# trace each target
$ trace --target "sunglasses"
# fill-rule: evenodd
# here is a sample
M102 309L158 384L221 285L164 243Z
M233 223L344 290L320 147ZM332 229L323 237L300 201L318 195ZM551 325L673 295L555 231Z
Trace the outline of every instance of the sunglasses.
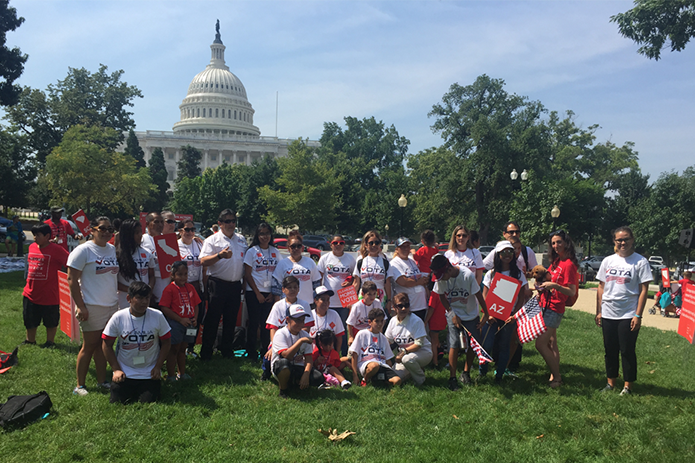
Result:
M303 248L303 244L294 244L289 246L290 249L299 249Z
M520 230L518 229L516 230L507 230L506 233L512 235L516 234L520 234Z
M551 238L555 236L560 236L564 239L566 235L566 233L564 230L560 229L561 230L557 230L550 233L549 236Z
M626 238L624 239L615 239L614 241L617 243L626 243L632 240L632 238Z
M107 233L114 233L115 229L114 227L99 226L97 227L92 227L92 229L102 231L100 232Z
M192 228L184 228L183 230L186 232L195 232L196 229L194 227Z
M220 221L225 224L235 223L238 221L235 219L228 219Z
M501 251L500 250L500 255L514 254L514 250L512 249L505 249Z
M345 241L333 241L332 240L331 245L339 246L340 245L345 245Z
M369 240L368 245L372 246L376 246L381 245L381 241L370 241Z
M173 224L177 223L177 221L173 219L167 219L166 222L168 224Z
M396 304L396 308L397 307L401 309L406 309L410 307L410 305L408 304Z

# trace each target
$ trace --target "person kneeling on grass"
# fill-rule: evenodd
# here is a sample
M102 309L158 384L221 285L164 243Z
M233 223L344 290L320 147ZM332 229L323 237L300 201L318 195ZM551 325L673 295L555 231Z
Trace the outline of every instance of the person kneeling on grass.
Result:
M135 281L130 284L127 297L130 307L116 312L108 322L102 333L102 350L113 371L113 376L110 391L110 403L126 403L137 401L144 403L154 402L160 398L161 378L161 370L170 348L171 342L170 328L163 314L159 311L148 307L152 290L145 282ZM116 339L119 340L118 355L114 353L113 346Z
M288 307L286 314L286 321L287 325L278 330L273 337L272 346L272 358L271 362L273 375L277 378L279 386L279 396L287 399L290 386L298 384L304 390L310 385L316 387L324 384L324 375L313 367L312 351L313 347L313 341L307 332L303 330L305 318L310 315L302 304L293 304Z
M358 372L362 375L363 379L361 385L365 386L369 381L385 384L397 385L401 384L401 379L392 368L394 355L386 338L382 333L385 317L382 308L372 308L369 313L369 328L358 332L348 351L352 357L353 383L359 381Z
M427 333L424 322L418 316L412 317L410 311L410 301L408 295L404 293L398 293L394 298L393 306L397 316L391 319L386 330L385 335L392 348L397 349L398 353L395 357L395 371L403 381L412 376L415 385L420 386L425 382L425 373L423 369L432 359L432 351L431 344L427 337Z

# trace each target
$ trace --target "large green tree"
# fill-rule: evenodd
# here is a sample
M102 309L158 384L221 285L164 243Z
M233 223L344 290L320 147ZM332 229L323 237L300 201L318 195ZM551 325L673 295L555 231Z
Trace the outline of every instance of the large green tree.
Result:
M26 207L30 201L28 195L33 186L36 175L36 170L28 155L23 138L4 130L0 130L0 205L7 207Z
M201 174L200 162L202 158L202 152L191 145L181 146L180 153L181 151L181 158L177 163L177 172L176 185L185 178L194 178L200 176Z
M70 67L66 78L48 86L46 92L28 87L23 90L17 104L9 108L6 117L11 125L11 129L27 135L27 144L35 154L37 162L42 166L47 155L61 143L63 136L69 128L79 124L86 126L95 125L101 127L115 129L118 135L118 143L123 142L125 133L135 126L131 112L126 109L133 106L133 99L143 96L138 88L121 81L124 71L120 70L108 74L108 67L102 64L95 74L83 68L77 69Z
M6 32L16 30L24 21L24 17L18 17L16 9L9 6L9 0L0 0L0 105L5 106L10 106L16 104L22 90L20 86L13 84L21 75L24 69L24 64L28 57L17 46L11 49L6 46L7 41Z
M168 191L170 187L168 180L168 172L166 169L164 154L161 148L155 148L150 156L148 171L154 185L154 190L152 194L146 201L144 205L144 210L148 212L155 211L162 211L169 202L169 196Z
M110 128L105 128L93 125L89 126L76 125L68 130L59 146L47 157L45 171L47 184L54 200L60 204L66 204L72 209L82 208L89 215L94 211L133 214L139 211L145 200L150 197L154 189L147 171L135 168L135 162L131 157L114 151L121 134Z
M134 129L130 129L128 137L126 141L126 145L124 153L132 157L136 162L136 167L141 168L146 167L146 163L144 157L144 152L140 146L138 139L133 130Z
M638 52L651 59L659 60L661 56L661 51L665 48L670 48L672 52L683 50L688 42L695 36L695 0L635 0L633 8L624 13L620 13L611 17L611 22L618 23L619 33L640 45Z

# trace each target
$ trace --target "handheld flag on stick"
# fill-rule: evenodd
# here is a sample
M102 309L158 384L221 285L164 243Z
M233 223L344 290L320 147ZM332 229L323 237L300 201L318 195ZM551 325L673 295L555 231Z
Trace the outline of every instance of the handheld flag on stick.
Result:
M495 360L487 353L477 341L471 333L464 327L463 327L469 337L470 341L470 345L477 355L480 363L491 363Z
M542 310L537 297L533 297L513 316L517 321L517 326L518 336L521 343L524 344L535 339L547 330L546 329L541 311Z

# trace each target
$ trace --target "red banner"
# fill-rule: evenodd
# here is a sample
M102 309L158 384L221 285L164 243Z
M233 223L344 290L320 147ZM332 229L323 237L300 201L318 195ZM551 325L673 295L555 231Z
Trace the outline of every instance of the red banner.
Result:
M343 308L349 308L358 301L358 297L354 286L350 285L337 290L337 294L339 297Z
M496 272L489 289L486 299L486 304L490 315L498 319L506 321L510 316L512 311L521 287L521 283L515 279Z
M80 334L79 325L75 317L75 307L74 302L71 296L66 273L64 272L58 271L60 315L60 330L64 333L74 342L80 342Z
M682 286L682 308L679 321L678 334L684 337L692 344L694 339L695 329L695 284L686 284Z
M171 273L172 264L177 261L181 260L176 233L170 233L168 234L154 237L155 247L161 274L164 279Z
M72 215L73 220L82 233L85 237L89 235L91 231L90 222L83 210L80 209Z
M669 288L671 287L669 269L667 268L662 268L661 270L662 280L662 284L664 288Z

